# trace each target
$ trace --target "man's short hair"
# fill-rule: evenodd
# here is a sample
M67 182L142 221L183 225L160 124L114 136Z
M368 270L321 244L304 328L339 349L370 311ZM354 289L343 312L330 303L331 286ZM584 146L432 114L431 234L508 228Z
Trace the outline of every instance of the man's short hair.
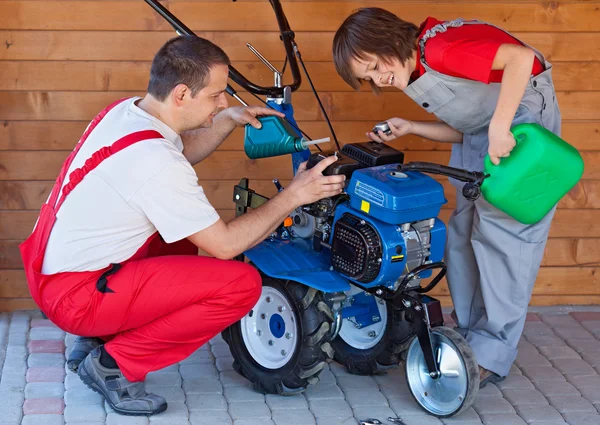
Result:
M207 85L211 68L217 65L229 65L230 61L226 53L219 47L213 43L200 37L190 35L175 37L164 44L155 56L152 63L148 88L148 93L160 101L164 101L172 90L179 84L184 84L189 87L193 97Z

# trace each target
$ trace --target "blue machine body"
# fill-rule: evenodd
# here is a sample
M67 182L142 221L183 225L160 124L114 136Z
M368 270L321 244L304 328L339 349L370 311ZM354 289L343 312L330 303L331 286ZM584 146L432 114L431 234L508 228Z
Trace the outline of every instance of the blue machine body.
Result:
M398 173L396 164L382 166L360 169L354 172L346 190L350 200L337 206L334 217L331 239L335 233L335 224L346 212L364 220L374 228L381 238L383 251L381 267L378 276L370 283L361 283L343 275L332 267L330 254L326 251L316 252L311 241L299 238L266 240L244 253L258 268L268 275L277 278L294 280L324 292L337 292L350 290L349 282L357 283L366 288L381 286L393 288L396 281L405 271L407 258L396 253L407 251L400 224L435 218L433 227L430 232L431 244L429 260L433 262L442 261L446 236L446 227L442 221L437 218L441 208L447 201L444 196L443 185L423 173L415 172ZM431 276L431 271L425 271L419 275L424 278ZM375 307L367 303L358 307L371 309ZM372 314L369 310L365 315Z

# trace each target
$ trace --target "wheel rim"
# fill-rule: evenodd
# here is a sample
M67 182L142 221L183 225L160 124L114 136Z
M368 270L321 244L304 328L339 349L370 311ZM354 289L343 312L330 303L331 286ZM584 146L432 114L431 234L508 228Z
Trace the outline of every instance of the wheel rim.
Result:
M434 415L443 416L449 415L457 411L463 404L468 392L468 379L464 360L455 345L448 337L433 330L431 336L434 358L438 364L438 369L441 373L441 377L433 380L429 375L428 369L418 339L414 338L408 350L406 361L406 374L409 387L417 402L426 410Z
M387 324L387 306L383 300L375 297L381 320L369 326L362 328L357 328L355 322L352 321L353 318L343 318L341 329L338 336L351 347L362 350L370 349L380 342L386 330ZM349 299L356 294L364 291L354 287L345 293Z
M298 342L297 319L293 307L283 293L271 286L263 286L261 296L254 308L240 321L243 341L250 355L259 365L268 369L278 369L286 365L293 356Z

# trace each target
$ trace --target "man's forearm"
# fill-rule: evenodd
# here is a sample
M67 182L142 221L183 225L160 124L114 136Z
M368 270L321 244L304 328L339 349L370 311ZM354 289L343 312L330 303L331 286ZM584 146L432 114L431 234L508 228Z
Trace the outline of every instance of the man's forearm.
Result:
M183 153L187 160L193 165L198 163L207 157L218 148L219 145L232 133L236 126L234 122L228 117L225 110L216 115L210 128L203 128L186 132L181 134L182 140L184 145L184 149Z
M443 122L429 122L413 121L411 133L424 138L438 142L457 143L462 143L463 135L462 133Z
M297 206L292 196L284 190L273 197L267 202L259 207L251 210L227 223L227 227L231 252L231 258L254 246L269 236Z

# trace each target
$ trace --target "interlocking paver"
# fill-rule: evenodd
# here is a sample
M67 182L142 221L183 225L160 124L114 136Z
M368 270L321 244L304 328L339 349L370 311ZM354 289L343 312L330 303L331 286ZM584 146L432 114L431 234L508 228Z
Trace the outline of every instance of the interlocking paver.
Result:
M552 361L552 362L557 370L564 375L596 375L596 371L585 361L581 359L557 359Z
M508 375L505 380L501 382L496 385L500 390L515 388L534 388L534 386L531 382L526 376L520 375Z
M363 406L388 406L388 401L384 395L380 391L360 390L353 390L351 391L346 391L345 394L346 401L349 403L352 408L355 408Z
M63 366L65 362L65 358L63 354L59 353L37 353L29 355L27 362L28 367L59 367Z
M565 418L569 425L593 425L600 424L600 414L591 412L571 412L563 414Z
M547 347L543 346L539 348L539 352L545 357L549 360L560 359L579 359L581 358L579 354L569 346Z
M514 406L524 405L529 404L539 404L544 405L548 404L547 400L541 393L536 390L526 389L508 389L503 391L504 397Z
M169 404L169 407L171 402L185 402L186 398L184 392L182 388L178 386L162 386L146 385L146 391L150 393L154 393L159 395L165 398Z
M488 414L506 414L515 413L515 410L511 404L505 399L501 397L479 397L474 404L474 408L479 415Z
M63 383L49 382L38 382L34 383L28 383L25 388L25 398L43 398L54 397L63 398L64 391L64 387Z
M144 416L126 416L115 413L109 413L106 418L106 425L149 425L149 419Z
M168 402L168 406L167 410L156 415L150 417L151 423L156 422L152 419L154 419L162 421L168 421L172 422L181 421L187 421L189 417L189 412L187 407L184 402Z
M161 372L157 372L149 373L146 378L145 382L147 385L164 386L181 386L182 376L177 372Z
M583 376L573 376L567 377L567 381L574 385L578 389L589 387L600 389L600 376L596 375L597 376Z
M600 340L592 338L587 338L583 339L573 339L569 340L569 346L579 353L588 352L594 350L600 350Z
M359 424L358 420L353 417L350 417L345 419L331 418L318 418L316 419L317 423L317 425L357 425Z
M265 400L265 396L249 387L228 387L224 389L224 395L228 403L241 402L258 402L263 403Z
M388 417L400 416L406 425L474 424L499 425L578 425L600 425L600 313L543 313L528 315L523 337L518 346L518 356L507 379L497 385L489 385L480 391L474 407L460 416L441 420L426 413L413 399L406 384L403 366L389 371L384 375L372 377L350 375L344 367L334 362L327 364L320 376L320 383L310 386L304 394L287 397L256 392L248 381L233 370L233 359L229 349L220 336L214 338L183 361L148 375L145 388L166 398L169 404L168 411L149 417L130 417L119 415L105 403L103 397L88 389L77 376L66 369L64 353L72 346L75 336L64 333L50 322L28 313L0 314L0 423L50 425L57 421L71 425L209 425L358 425L358 420L375 417L386 423ZM64 409L62 416L52 413Z
M352 409L346 400L316 400L309 403L310 410L311 410L315 417L327 417L346 418L352 416Z
M473 408L470 409L458 416L447 418L443 418L442 421L445 424L465 425L478 424L482 424L481 420Z
M389 405L394 411L398 416L402 417L406 415L422 415L426 412L418 405L412 396L409 395L404 397L397 397L388 399Z
M273 421L274 420L266 419L238 419L240 420L234 420L233 425L261 425L265 424L266 425L275 425Z
M220 381L223 387L231 386L235 386L239 385L248 386L250 385L248 381L244 378L234 371L228 371L220 373Z
M66 374L63 367L36 367L27 369L26 380L28 382L63 382Z
M528 423L536 423L540 425L544 425L548 422L553 421L560 421L563 419L561 415L554 406L548 405L544 406L536 405L523 405L521 406L516 406L516 410L519 415Z
M591 338L592 334L586 329L578 323L573 325L562 325L554 326L553 329L556 335L557 335L563 339L566 340L574 338Z
M344 394L341 390L337 385L330 384L328 385L319 385L309 386L304 395L308 401L328 399L344 399Z
M585 387L580 390L581 396L588 400L589 401L593 404L599 404L600 402L600 389L597 388Z
M376 381L372 377L366 376L361 376L350 375L346 376L341 376L337 377L337 384L341 387L343 391L357 390L370 391L378 391L379 389Z
M192 394L187 396L186 402L189 410L192 411L207 410L211 411L218 410L227 410L227 403L225 399L222 395L214 394Z
M29 337L32 340L64 340L65 334L61 329L55 328L40 327L38 328L34 328L30 330Z
M233 421L227 411L210 411L194 412L190 411L189 421L191 425L231 425Z
M407 425L443 425L443 422L439 419L435 417L431 416L406 416L401 418L403 422Z
M553 407L554 407L562 414L570 412L597 412L595 408L589 401L584 398L580 396L551 396L547 399Z
M30 353L64 353L65 347L63 340L31 340L28 345L28 349Z
M64 420L62 414L35 414L27 415L26 413L22 420L21 425L64 425Z
M215 379L194 379L192 380L184 380L182 384L182 388L186 394L222 394L223 390L222 381Z
M485 414L481 416L482 423L486 425L527 425L527 423L520 417L516 414L506 413L499 414Z
M565 381L564 377L558 370L551 366L528 366L523 369L523 374L533 382L546 381Z
M103 405L68 405L65 407L64 416L66 423L81 421L79 422L95 421L100 422L104 422L106 417L106 413Z
M103 405L104 397L101 395L91 390L86 388L85 390L79 389L67 389L64 394L64 400L66 405Z
M184 365L182 364L179 369L181 376L184 380L195 379L213 378L218 379L219 377L219 373L216 367L212 364L188 364Z
M251 402L239 402L235 403L230 403L228 410L231 417L234 421L240 419L244 419L263 418L270 419L272 414L270 410L266 404L259 404Z
M571 384L565 381L539 381L535 383L535 387L546 397L556 395L578 395L579 393L577 389Z
M287 409L304 409L308 408L308 404L303 394L298 394L291 396L283 396L272 394L267 394L265 397L267 405L272 411L276 410Z
M293 410L277 410L272 413L272 419L276 425L315 425L316 421L314 416L310 410L306 409L297 409Z

